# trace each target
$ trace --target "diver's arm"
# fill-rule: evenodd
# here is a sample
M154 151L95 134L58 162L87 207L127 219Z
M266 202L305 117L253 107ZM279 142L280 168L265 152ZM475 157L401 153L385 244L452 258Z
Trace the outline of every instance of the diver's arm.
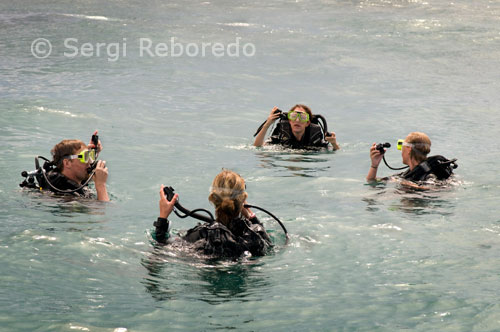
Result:
M106 162L102 160L100 160L97 164L95 171L94 177L93 178L95 186L97 193L97 199L100 201L108 201L110 200L107 192L106 183L108 175L108 169L106 166Z
M401 180L400 184L405 187L417 190L418 190L424 191L432 189L428 186L420 185L414 182L407 180Z
M253 145L257 147L264 145L264 141L267 131L269 128L280 115L279 113L275 113L277 109L279 108L275 106L272 110L265 123L256 137Z
M241 212L242 216L249 220L253 220L257 216L250 210L251 209L244 206L249 203L246 202L245 200L244 205L241 210Z
M325 140L331 144L333 148L333 150L339 150L340 148L339 144L337 143L336 136L335 132L330 132L330 134L329 136L325 136Z
M369 170L366 179L368 182L372 182L377 180L376 176L377 174L378 167L382 159L383 155L376 148L376 143L373 143L372 147L370 149L370 153L371 165Z
M171 201L168 200L165 195L164 191L164 187L163 185L161 186L160 195L159 208L160 212L159 217L162 218L167 219L169 215L170 215L174 208L174 206L178 198L178 194L174 195Z
M155 228L155 238L158 242L162 243L166 243L166 241L169 237L168 231L170 227L168 217L171 213L178 198L178 194L174 195L170 202L166 197L164 191L164 185L161 186L160 195L159 208L160 212L157 220L154 224Z

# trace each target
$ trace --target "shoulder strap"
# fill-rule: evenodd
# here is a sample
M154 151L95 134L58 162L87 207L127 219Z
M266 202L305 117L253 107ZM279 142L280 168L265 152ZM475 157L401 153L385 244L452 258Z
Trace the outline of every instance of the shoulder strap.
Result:
M289 142L292 134L290 124L286 121L280 120L277 124L270 136L271 140L271 143L277 144L282 143L280 144L285 144Z
M328 144L329 143L324 140L324 134L320 126L316 124L312 123L311 123L308 128L309 128L309 140L308 144L314 146L320 147L324 147L328 145Z

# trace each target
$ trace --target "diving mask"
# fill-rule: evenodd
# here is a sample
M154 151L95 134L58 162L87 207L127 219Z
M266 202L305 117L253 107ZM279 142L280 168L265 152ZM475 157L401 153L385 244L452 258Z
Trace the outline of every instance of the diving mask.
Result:
M94 149L90 150L86 150L88 149L82 151L77 155L69 155L63 158L68 159L77 159L82 163L94 162L94 161L96 158L96 152Z
M301 122L305 123L309 121L309 114L305 112L301 112L293 111L288 113L288 119L291 121L295 121L298 117L300 121Z
M402 150L403 145L404 146L408 146L413 148L414 146L413 144L405 142L403 139L399 139L397 142L397 148L398 150Z

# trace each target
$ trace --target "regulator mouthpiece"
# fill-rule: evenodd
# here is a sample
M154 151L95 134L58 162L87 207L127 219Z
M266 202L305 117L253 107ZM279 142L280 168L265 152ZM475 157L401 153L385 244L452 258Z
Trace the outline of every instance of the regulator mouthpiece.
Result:
M376 145L376 149L382 154L386 153L385 152L384 148L390 148L391 146L391 144L387 142L385 143L379 143Z

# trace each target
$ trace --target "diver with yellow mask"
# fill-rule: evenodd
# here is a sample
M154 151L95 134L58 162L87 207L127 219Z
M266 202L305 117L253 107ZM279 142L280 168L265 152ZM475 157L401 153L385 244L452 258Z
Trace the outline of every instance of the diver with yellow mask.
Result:
M41 156L35 157L35 170L31 172L22 172L22 176L26 178L20 185L22 187L34 188L42 190L48 190L57 194L69 194L93 199L94 195L88 187L88 183L93 179L97 195L97 200L104 201L109 201L106 185L108 174L108 169L104 160L97 160L98 155L102 150L102 144L98 137L96 130L92 136L91 142L87 145L82 140L70 139L63 140L54 146L51 151L52 157L52 162ZM41 167L38 157L46 161Z
M456 159L449 160L440 155L431 156L427 156L430 152L431 144L431 140L426 134L419 132L412 132L403 140L398 140L397 147L401 152L403 164L408 165L400 168L393 168L389 166L385 160L384 155L387 147L391 147L389 143L373 144L370 149L371 166L366 178L368 182L372 182L377 180L377 172L379 164L383 160L390 169L397 170L409 168L405 171L396 175L403 179L414 183L419 182L428 181L432 179L441 180L447 180L453 173L453 169L457 168Z

